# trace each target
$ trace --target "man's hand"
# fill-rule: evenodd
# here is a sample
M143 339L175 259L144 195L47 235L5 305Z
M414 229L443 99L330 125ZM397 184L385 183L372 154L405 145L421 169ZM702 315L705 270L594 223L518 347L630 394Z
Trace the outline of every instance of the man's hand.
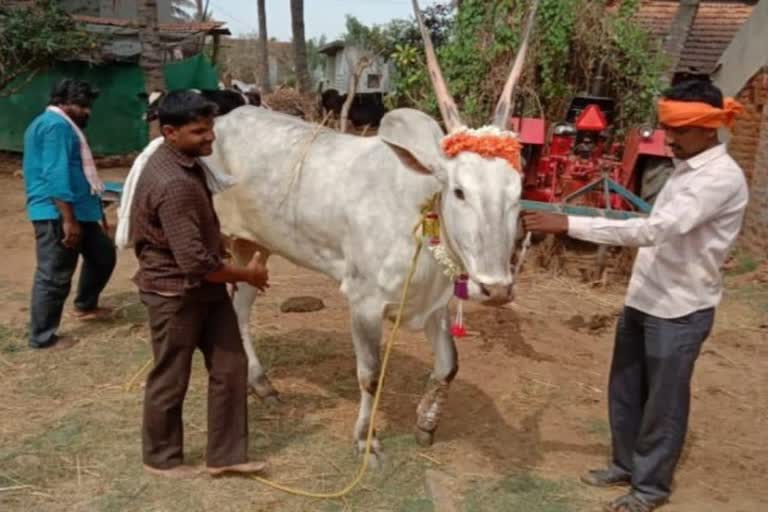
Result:
M564 215L539 212L523 212L522 217L523 225L526 231L559 235L568 233L568 217Z
M109 234L110 226L109 222L105 214L102 219L101 225L102 229L105 234Z
M69 249L75 249L81 240L82 234L80 223L73 219L66 219L62 221L63 235L62 244Z
M60 212L63 232L62 245L70 249L76 248L80 241L82 236L82 232L81 227L75 216L72 204L56 199L54 199L54 203Z
M261 291L263 291L269 287L268 280L268 272L266 267L261 263L261 253L256 252L246 267L245 278L245 282Z

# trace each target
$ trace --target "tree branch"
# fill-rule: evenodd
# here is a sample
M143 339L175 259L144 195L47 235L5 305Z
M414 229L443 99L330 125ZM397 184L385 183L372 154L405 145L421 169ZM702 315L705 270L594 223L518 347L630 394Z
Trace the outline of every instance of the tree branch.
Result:
M340 123L340 130L342 133L346 133L349 111L356 95L357 87L360 77L365 69L371 64L371 60L367 56L363 56L358 61L354 72L350 78L349 86L346 99L342 107Z
M38 66L31 69L27 67L8 76L3 76L0 80L0 97L7 97L15 94L31 82L32 79L36 76L43 66ZM28 76L23 81L12 88L10 88L10 84L24 74L28 72Z

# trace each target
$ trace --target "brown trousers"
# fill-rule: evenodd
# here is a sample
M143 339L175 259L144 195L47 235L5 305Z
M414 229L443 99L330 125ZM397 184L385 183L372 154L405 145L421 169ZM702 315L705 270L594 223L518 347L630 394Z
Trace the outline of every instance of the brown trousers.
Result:
M224 286L205 285L202 289L190 291L181 297L166 297L150 293L141 293L141 299L148 311L155 365L148 376L145 391L143 426L143 460L145 464L158 469L168 469L183 463L183 437L182 408L190 377L192 359L195 348L200 348L209 374L208 391L208 429L207 466L220 467L246 462L248 437L247 412L247 360L242 343L235 313Z

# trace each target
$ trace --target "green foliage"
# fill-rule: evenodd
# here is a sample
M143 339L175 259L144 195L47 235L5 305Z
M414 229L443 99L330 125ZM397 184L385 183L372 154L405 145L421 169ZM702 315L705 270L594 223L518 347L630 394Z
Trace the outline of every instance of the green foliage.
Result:
M406 106L415 106L430 111L436 111L437 107L424 64L424 59L420 32L414 19L396 19L384 25L367 26L352 16L347 16L345 42L367 49L373 53L384 57L394 62L396 74L393 78L393 91L386 99L389 107ZM425 24L430 32L434 45L440 48L451 36L454 20L449 6L438 4L424 9L423 13Z
M539 49L537 62L539 66L540 94L543 98L548 99L570 96L573 92L569 87L567 62L569 61L571 46L571 40L575 25L578 0L544 0L541 5L535 29L539 36Z
M654 109L653 99L659 95L661 84L660 79L667 66L666 58L658 47L654 48L647 33L630 19L637 9L637 0L623 2L619 14L615 19L612 50L615 66L612 70L614 86L618 91L622 89L633 92L621 98L621 119L625 121L643 121L650 117Z
M623 1L617 10L606 9L605 3L588 0L541 0L523 77L517 91L523 97L526 115L543 115L552 120L561 119L573 94L591 92L598 74L604 78L601 94L618 99L617 126L619 130L646 120L652 112L665 62L656 42L631 19L638 7L638 0ZM465 122L478 127L488 122L521 41L522 30L528 14L530 0L464 0L458 13L440 3L424 12L448 86L459 104ZM414 20L397 20L383 27L366 27L353 18L348 24L348 39L365 44L394 61L396 72L394 90L388 99L390 106L412 106L438 115L437 105L427 75L422 43Z
M37 0L33 5L14 8L0 8L0 85L0 96L13 93L11 85L15 80L29 77L54 59L69 58L97 49L97 39L75 24L72 19L58 4L55 0Z
M324 65L326 61L326 56L320 53L319 49L327 44L327 38L323 35L318 38L311 38L306 41L307 55L308 65L311 75L318 66Z

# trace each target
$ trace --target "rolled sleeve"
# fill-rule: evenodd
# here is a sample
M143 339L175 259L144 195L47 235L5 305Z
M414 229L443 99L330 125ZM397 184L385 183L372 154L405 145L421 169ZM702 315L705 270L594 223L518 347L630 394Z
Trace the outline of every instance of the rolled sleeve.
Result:
M48 196L54 199L69 203L75 202L76 198L73 188L73 182L70 167L70 155L72 148L72 128L62 123L57 123L49 126L46 130L42 145L42 176L46 185Z
M218 269L222 265L222 260L216 248L210 248L206 246L205 237L204 215L201 209L207 205L200 204L199 195L187 186L174 186L167 188L158 207L158 216L173 256L182 272L187 276L188 285L193 287L199 285L206 275Z

